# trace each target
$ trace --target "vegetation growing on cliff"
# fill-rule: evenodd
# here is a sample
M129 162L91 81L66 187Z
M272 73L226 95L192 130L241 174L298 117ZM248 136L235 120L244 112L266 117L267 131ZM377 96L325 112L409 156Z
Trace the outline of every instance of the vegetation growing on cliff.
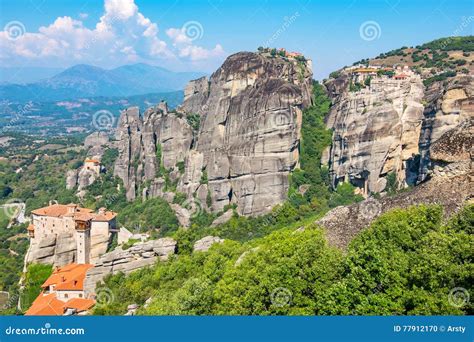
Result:
M162 236L166 235L178 228L178 221L174 212L166 201L161 198L154 198L143 202L139 199L129 204L118 213L117 220L120 226L124 226L129 229L141 232L154 230L156 229L160 231L158 235Z
M313 83L313 105L304 111L301 133L302 135L300 151L300 161L301 167L292 174L291 179L291 185L289 197L291 203L297 207L305 203L311 203L318 206L318 212L323 212L335 206L349 204L363 199L360 196L354 195L354 187L349 184L345 184L332 191L330 186L329 175L327 167L321 165L321 158L324 150L331 144L332 136L331 130L327 129L324 120L330 109L331 102L322 85L317 82Z
M73 190L65 190L65 183L66 173L75 162L84 160L84 151L76 151L71 149L66 152L58 152L38 153L36 160L34 155L11 161L0 161L0 185L3 189L3 201L7 201L10 199L20 200L26 203L26 212L28 215L31 210L48 204L49 200L57 200L62 203L68 203L78 201Z
M11 296L18 292L18 282L21 276L23 264L23 258L27 249L29 244L29 240L26 234L26 224L14 225L7 229L9 219L4 214L3 210L0 208L0 264L2 268L2 272L0 272L0 291L6 291L10 293Z
M458 36L438 39L415 47L409 47L405 46L379 55L373 59L364 59L354 63L354 65L362 64L367 65L371 64L376 65L383 65L391 67L394 65L407 65L413 68L416 72L420 73L424 69L423 77L427 77L426 71L430 71L434 74L441 74L450 71L444 76L451 77L459 73L468 74L472 68L473 62L470 55L474 49L474 36Z
M461 50L466 52L470 51L474 51L474 36L458 36L460 37L455 37L441 38L424 44L419 47L422 49L426 49L437 50L437 49L445 51L454 50Z
M24 287L20 293L21 303L21 308L24 310L28 309L40 293L42 289L41 286L49 277L52 273L53 269L51 265L43 264L30 264L27 269L25 276L24 283Z
M313 104L304 111L301 131L300 160L300 168L296 169L291 175L288 201L277 206L268 214L257 217L240 217L236 214L227 222L216 227L209 226L217 214L208 214L202 209L198 215L192 217L192 224L190 228L179 232L177 237L180 248L180 253L189 253L193 242L207 235L213 235L242 242L265 236L274 231L297 224L303 220L314 220L332 208L341 205L345 205L362 200L362 197L354 194L354 187L348 183L342 184L334 191L330 187L328 169L320 164L323 150L331 144L332 132L325 127L324 118L328 113L331 103L322 85L315 81L313 85ZM201 184L207 184L207 174L204 169Z
M95 308L95 314L123 314L130 303L143 304L148 298L152 298L151 304L139 313L146 314L231 314L254 315L365 314L397 315L416 314L474 314L472 303L454 303L450 291L455 288L462 288L473 293L473 242L474 205L470 205L446 224L442 223L442 208L438 206L420 206L402 210L395 210L383 215L355 238L345 254L327 245L323 231L312 223L304 225L304 229L282 229L262 238L243 243L232 241L214 245L209 251L177 256L168 261L134 273L127 277L122 274L107 277L104 285L114 293L115 302Z

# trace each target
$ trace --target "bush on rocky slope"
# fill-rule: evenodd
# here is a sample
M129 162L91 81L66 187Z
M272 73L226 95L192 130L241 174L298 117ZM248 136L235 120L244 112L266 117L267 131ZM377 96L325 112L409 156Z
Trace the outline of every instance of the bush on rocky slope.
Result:
M453 295L453 289L460 288L473 293L473 239L472 232L474 205L469 205L446 224L441 223L441 206L420 206L402 210L395 210L382 216L356 237L345 255L327 244L322 230L310 223L305 229L282 229L262 238L242 244L232 241L214 245L209 251L177 256L168 261L134 273L127 277L121 274L108 277L103 284L114 293L116 300L95 310L95 314L123 314L130 303L143 304L149 297L154 299L146 309L141 309L141 314L256 314L260 315L323 314L473 314L472 304L459 302Z

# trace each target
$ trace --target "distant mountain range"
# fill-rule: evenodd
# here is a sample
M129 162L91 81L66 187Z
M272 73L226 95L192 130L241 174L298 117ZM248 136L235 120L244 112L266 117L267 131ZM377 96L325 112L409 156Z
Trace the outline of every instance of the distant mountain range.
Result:
M205 75L204 73L192 72L173 72L160 67L141 63L130 65L126 65L109 70L89 65L82 64L71 67L49 78L26 84L0 84L0 100L19 101L54 101L80 98L85 97L110 96L128 96L161 92L167 92L184 89L187 82ZM1 69L2 74L5 68Z
M63 68L33 67L0 67L0 85L13 84L24 84L33 83L53 76L61 72L65 69Z

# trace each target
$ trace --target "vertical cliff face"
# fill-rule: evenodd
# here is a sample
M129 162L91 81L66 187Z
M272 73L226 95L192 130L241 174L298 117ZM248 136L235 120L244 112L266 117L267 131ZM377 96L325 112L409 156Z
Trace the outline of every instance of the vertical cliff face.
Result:
M239 212L245 215L257 215L267 212L275 205L286 199L288 188L288 174L297 166L302 113L302 109L310 104L312 75L309 62L261 53L239 53L229 57L224 63L209 79L203 78L193 81L186 87L184 103L173 114L162 108L149 109L141 118L136 107L122 113L117 131L117 137L120 155L115 166L115 174L122 178L127 189L127 198L135 198L139 184L149 180L148 196L162 195L165 190L165 179L156 173L160 165L165 168L171 181L176 182L176 191L186 193L188 200L198 200L201 206L214 211L219 211L229 204L236 204ZM189 125L190 119L199 117L200 125ZM156 158L157 145L161 146L161 159Z
M169 112L165 102L160 105L150 108L141 116L137 107L130 108L122 112L118 125L116 136L119 153L114 169L114 174L122 179L126 188L127 199L132 200L136 198L138 194L139 186L145 183L153 185L160 180L158 176L160 167L173 170L178 162L183 162L191 147L193 135L191 126L182 118Z
M201 117L201 125L196 144L196 154L190 157L181 187L189 194L197 190L202 171L206 171L208 178L208 189L213 200L212 204L213 210L222 210L226 204L236 203L241 214L248 215L260 214L268 211L276 204L285 200L288 188L288 174L297 164L302 112L302 108L310 104L311 70L302 62L290 62L280 58L273 58L251 53L239 53L228 58L224 65L215 72L208 82L202 79L195 82L188 88L182 108L187 113L197 112Z
M386 175L391 172L395 172L399 182L413 183L416 176L412 175L413 171L410 164L418 152L418 138L421 131L423 116L423 84L420 76L414 74L404 79L395 79L384 76L373 78L368 87L352 92L343 89L339 95L335 97L334 104L327 119L327 125L334 130L333 141L329 158L331 175L334 184L343 181L349 181L365 191L376 192L383 191L387 184Z
M424 115L423 126L419 142L420 152L420 164L418 181L422 181L426 179L432 167L432 145L440 139L445 133L455 130L459 127L467 127L466 123L474 121L474 84L473 75L456 77L447 82L435 82L425 90L425 101L426 105Z
M435 82L426 89L420 75L407 70L397 76L391 77L374 74L362 89L354 89L351 85L364 69L356 69L342 74L338 78L329 80L326 85L334 104L327 119L327 126L333 129L333 142L323 161L329 165L333 186L342 181L348 181L359 188L361 193L382 192L387 186L387 175L394 172L399 186L414 185L426 179L431 168L430 157L431 146L446 132L473 118L474 112L473 107L472 76L459 76L447 81Z

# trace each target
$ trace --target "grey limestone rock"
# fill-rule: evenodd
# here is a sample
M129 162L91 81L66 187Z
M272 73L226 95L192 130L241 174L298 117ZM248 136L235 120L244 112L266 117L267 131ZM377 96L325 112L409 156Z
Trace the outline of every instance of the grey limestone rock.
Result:
M208 79L204 77L189 83L185 90L184 102L176 112L170 112L162 106L148 109L141 118L136 107L122 112L117 129L117 142L120 154L115 165L114 173L124 181L128 199L134 199L139 184L148 180L153 184L160 166L170 171L170 179L178 181L177 191L185 193L189 199L198 198L204 210L221 211L226 205L236 203L239 214L248 215L259 215L269 212L273 206L285 200L288 192L288 175L298 164L298 150L303 108L311 104L311 92L312 74L310 61L299 61L273 57L262 54L245 52L230 56L218 70ZM156 183L154 190L152 185L146 191L147 196L163 196L163 188ZM192 128L185 117L197 114L200 118L199 129ZM184 173L178 172L178 163L184 163ZM156 154L159 144L162 158L157 161Z
M215 227L216 226L225 223L231 219L233 215L233 211L234 210L230 209L223 214L217 218L212 222L211 226Z
M195 252L201 251L203 252L208 251L211 246L216 243L221 243L225 240L218 237L212 236L207 236L197 241L194 243L193 250Z
M163 261L167 260L169 256L175 253L176 247L176 241L171 238L163 238L159 239L136 243L126 251L118 248L108 253L101 255L97 260L94 267L87 272L84 288L88 294L93 294L97 283L101 281L107 274L114 274L118 272L123 272L127 274L144 267L152 265L159 260Z

